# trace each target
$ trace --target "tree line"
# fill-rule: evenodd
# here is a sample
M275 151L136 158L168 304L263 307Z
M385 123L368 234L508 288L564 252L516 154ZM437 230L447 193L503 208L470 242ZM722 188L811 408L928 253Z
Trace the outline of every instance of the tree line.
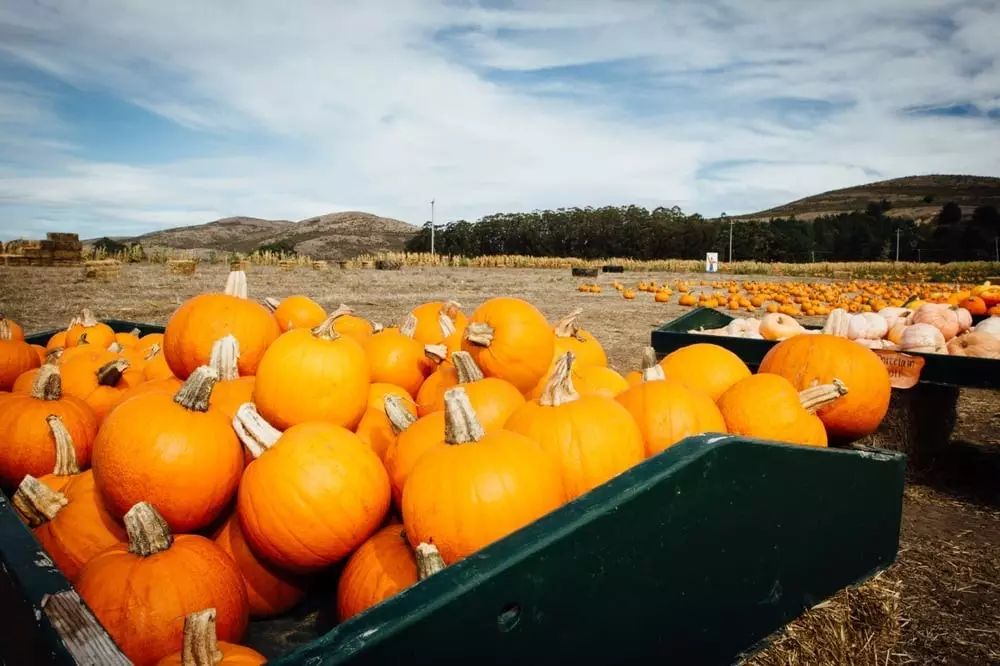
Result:
M435 249L437 253L461 256L514 255L574 257L593 259L616 257L641 259L702 259L706 252L718 252L721 260L729 260L730 219L707 219L697 214L686 214L677 207L651 209L632 205L615 207L575 208L489 215L475 222L461 220L435 226ZM865 210L822 216L809 221L786 218L732 221L733 259L784 262L890 260L896 258L897 230L900 260L946 261L995 259L995 239L1000 235L1000 214L994 206L979 206L967 219L957 204L947 203L930 223L918 224L916 220L886 215L892 207L888 201L870 202ZM431 237L429 222L405 246L409 252L429 252Z

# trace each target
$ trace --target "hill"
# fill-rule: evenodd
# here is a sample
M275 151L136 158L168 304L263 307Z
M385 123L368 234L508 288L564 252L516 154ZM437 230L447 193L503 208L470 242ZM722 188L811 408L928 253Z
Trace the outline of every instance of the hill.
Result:
M765 219L794 216L799 219L810 220L819 216L865 209L868 203L885 200L893 205L888 212L888 216L905 217L923 221L930 220L946 203L953 201L961 206L968 216L976 206L991 205L1000 208L1000 178L962 175L926 175L899 178L825 192L752 214L736 216L736 219Z
M283 243L295 248L297 253L321 259L338 259L349 258L365 252L394 251L402 250L405 243L418 230L408 223L363 212L349 211L328 214L309 218L297 222L286 220L272 220L248 217L230 217L198 225L168 229L130 238L117 238L118 242L138 242L148 249L158 247L191 250L196 254L211 252L237 252L248 253L265 244Z

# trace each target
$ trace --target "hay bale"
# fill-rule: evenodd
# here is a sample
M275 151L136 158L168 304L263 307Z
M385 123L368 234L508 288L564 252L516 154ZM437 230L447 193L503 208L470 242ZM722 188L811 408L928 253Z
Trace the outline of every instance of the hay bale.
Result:
M571 275L574 277L585 277L596 278L598 275L598 269L594 268L580 268L571 268Z
M348 269L349 267L349 261L345 260L338 260L337 262L338 268L343 269Z
M370 269L374 267L374 262L370 260L363 260L359 262L359 264L360 268L365 269Z
M121 262L111 259L88 261L84 263L84 275L85 279L97 279L106 281L116 279L120 276L121 268Z
M28 265L28 259L18 254L4 254L2 256L4 265L9 266L21 266Z
M196 263L194 260L186 259L173 259L166 262L168 271L173 274L188 275L193 275L196 270Z
M329 266L327 261L323 260L316 260L311 262L311 265L314 270L325 271L329 270Z
M230 271L246 271L249 266L249 261L245 260L236 260L234 261L230 261Z
M297 262L293 260L280 260L278 264L280 269L284 270L289 271L295 268L297 264Z
M743 666L802 666L818 664L881 665L886 663L900 637L900 602L901 582L890 578L882 572L858 587L845 588L828 600L813 607L772 636L764 648L740 661Z
M624 265L604 265L601 270L605 273L624 273Z
M375 268L378 270L401 270L403 266L402 262L397 260L380 259L375 261ZM362 262L362 267L366 269L365 263L372 263L370 262Z

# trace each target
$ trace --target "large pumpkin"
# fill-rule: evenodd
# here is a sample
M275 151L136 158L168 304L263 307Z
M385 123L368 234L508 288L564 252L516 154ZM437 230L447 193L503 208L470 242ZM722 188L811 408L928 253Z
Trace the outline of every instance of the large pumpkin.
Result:
M465 435L453 443L427 452L416 464L403 489L402 512L408 540L415 546L423 542L434 543L446 563L452 563L465 557L528 524L562 505L566 499L558 467L535 443L522 435L506 430L484 432L460 386L446 394L447 412L460 416Z
M299 572L318 570L337 562L363 543L381 524L388 510L390 493L387 473L375 453L347 429L325 422L301 423L280 434L263 421L249 403L239 409L236 420L244 443L256 457L245 470L239 489L237 507L241 528L248 543L261 557L282 568Z
M47 417L57 415L70 434L75 448L75 458L81 468L90 464L92 446L97 430L97 420L91 408L79 399L62 395L59 366L45 365L38 370L31 394L12 394L4 396L0 409L0 478L0 487L13 490L27 473L37 477L51 472L56 462L55 438Z
M275 304L272 299L266 299L265 305L269 307L273 306L273 314L281 331L283 332L297 328L313 328L320 325L326 319L327 314L321 306L306 295L293 295L288 297Z
M213 342L227 335L233 335L239 342L240 353L239 370L241 375L254 375L265 351L280 333L277 322L263 305L247 299L246 275L241 271L231 273L225 293L208 293L189 299L174 312L166 326L163 343L163 351L167 363L177 377L185 379L198 367L209 363Z
M372 383L369 392L368 406L354 433L382 459L386 451L400 432L404 430L416 420L417 408L406 389L390 384L382 383ZM386 400L391 395L394 399Z
M506 297L500 297L485 301L472 315L467 326L462 348L471 354L486 376L495 377L507 380L523 393L528 392L543 376L551 364L555 347L555 336L553 330L542 314L532 305L521 299Z
M239 406L251 400L255 383L255 377L251 376L240 377L238 363L240 357L239 342L234 336L228 335L216 341L213 345L209 365L217 372L219 379L213 388L208 408L219 412L229 419L233 418Z
M402 525L394 522L374 534L349 558L339 578L336 593L336 608L338 620L343 622L439 571L445 566L435 546L421 543L415 550L408 542Z
M111 352L103 352L93 358L81 358L61 364L62 386L64 393L82 400L91 407L100 423L129 389L142 383L143 379L141 374L131 369L128 361Z
M94 444L93 469L98 487L111 513L120 518L135 502L150 502L176 532L192 532L208 525L218 517L234 495L243 467L243 454L230 422L224 415L208 409L211 393L218 374L205 365L193 373L174 396L159 391L146 393L126 400L113 410L105 420Z
M17 378L23 373L40 366L41 362L38 355L32 347L23 341L23 336L18 336L12 326L12 320L0 317L0 391L11 391Z
M852 441L876 431L888 411L891 389L888 372L877 355L870 350L850 340L830 335L801 335L778 343L763 358L759 372L778 374L789 380L796 389L800 391L838 379L847 387L848 393L840 399L819 409L816 414L823 422L832 443L839 443Z
M355 428L366 408L370 381L368 359L362 346L351 337L338 333L334 326L338 315L334 313L316 329L297 329L286 332L272 344L261 361L254 388L253 399L264 418L281 430L308 421L324 421L348 428Z
M679 348L672 352L659 362L667 378L677 381L691 389L702 391L713 400L717 400L726 390L739 381L752 375L750 370L735 353L718 345L705 343L699 343Z
M422 304L413 309L410 313L416 320L416 324L413 334L414 339L421 343L433 345L444 344L448 349L449 353L461 348L461 339L467 324L467 319L461 309L461 305L452 300L444 302L435 301Z
M437 366L433 356L429 355L427 346L412 338L416 325L416 318L410 314L400 328L387 328L369 337L365 344L365 351L368 359L371 378L374 382L387 383L402 387L409 393L411 397L415 397L421 385Z
M207 608L216 608L218 636L225 641L239 642L249 621L246 588L233 560L208 538L186 534L173 536L164 520L149 503L139 503L123 517L130 543L113 546L92 559L85 565L76 582L77 591L128 658L139 666L153 664L181 648L184 619L187 614Z
M76 477L59 492L29 474L25 476L11 502L32 529L35 536L60 570L72 582L77 578L84 565L101 552L126 540L125 531L106 510L97 492L90 472Z
M233 643L217 640L216 609L210 608L197 612L188 614L184 620L182 648L178 651L165 657L158 662L157 666L258 666L266 663L266 658L251 648Z
M250 616L255 617L270 617L282 614L298 604L305 596L308 578L285 571L265 561L254 552L244 538L237 515L233 513L214 536L215 543L233 559L243 578L247 589Z
M72 321L66 332L64 347L70 348L83 344L90 344L99 349L104 350L115 341L115 333L111 327L97 320L92 311L84 308L81 317Z

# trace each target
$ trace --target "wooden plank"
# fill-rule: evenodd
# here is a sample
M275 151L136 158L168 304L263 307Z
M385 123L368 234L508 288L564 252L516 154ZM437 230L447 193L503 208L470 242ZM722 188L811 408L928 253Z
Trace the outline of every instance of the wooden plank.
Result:
M62 638L67 650L76 663L114 666L131 664L74 589L70 589L43 597L41 606L50 623Z

